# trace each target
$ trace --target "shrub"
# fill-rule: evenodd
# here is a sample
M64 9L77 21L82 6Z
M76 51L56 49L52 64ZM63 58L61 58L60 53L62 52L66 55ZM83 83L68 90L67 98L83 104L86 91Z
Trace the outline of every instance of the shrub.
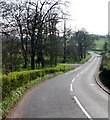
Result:
M32 71L26 71L18 72L14 72L7 75L3 75L2 78L2 97L4 98L8 96L11 91L15 90L15 89L24 85L28 82L28 81L33 80L41 76L41 72L43 71L39 70L32 70L34 71L30 70Z

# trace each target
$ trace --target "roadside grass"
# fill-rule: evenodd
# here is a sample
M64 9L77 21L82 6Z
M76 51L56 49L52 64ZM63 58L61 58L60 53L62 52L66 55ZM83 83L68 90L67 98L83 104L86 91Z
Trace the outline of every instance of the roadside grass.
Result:
M55 67L52 67L39 70L35 70L32 71L32 70L17 72L15 72L11 73L11 77L14 79L11 79L10 76L8 80L8 76L5 75L6 78L7 76L7 79L6 80L12 83L15 82L18 84L20 84L19 88L18 86L17 88L16 85L14 89L13 86L9 87L13 90L9 90L9 94L8 91L5 89L8 94L6 94L6 95L3 99L3 100L0 104L0 112L2 115L2 117L5 117L13 107L20 99L26 91L42 82L45 80L46 80L55 76L63 73L73 69L75 68L74 66L66 65L59 64ZM21 84L22 80L19 79L15 80L15 79L17 75L20 76L18 75L19 73L22 77L19 78L23 78L25 81L24 75L26 78L26 79L30 79L28 80L25 82ZM32 76L30 77L33 77L31 79L28 78L28 74L29 72L33 72L33 74L32 75L34 75L36 78L32 79L34 77ZM36 71L37 71L37 73L41 72L40 73L37 78L36 76L35 76ZM5 82L3 80L5 79L2 79L3 83ZM14 84L9 84L12 85ZM4 90L3 92L5 92ZM23 74L20 74L21 73ZM15 77L12 77L13 76Z

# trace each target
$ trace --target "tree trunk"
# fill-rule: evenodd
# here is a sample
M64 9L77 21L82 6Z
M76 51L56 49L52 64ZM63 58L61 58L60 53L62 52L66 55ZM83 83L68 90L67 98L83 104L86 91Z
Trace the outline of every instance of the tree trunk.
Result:
M63 61L65 64L66 60L66 21L64 19L64 36L63 34L64 42L64 52Z
M83 58L83 54L79 55L82 57L80 58Z
M35 69L35 51L31 52L31 68L32 70Z
M26 41L25 45L26 43L26 48L24 52L24 68L27 68L27 62L28 61L27 54L27 48L28 50L27 46L27 42L28 38L26 34Z
M43 55L43 51L42 38L42 26L40 26L38 33L38 45L37 46L38 50L37 48L38 52L38 63L41 63L42 69L44 66L44 60Z
M57 52L55 55L55 63L54 63L56 67L57 63Z
M24 58L24 68L27 68L27 55L25 55Z
M52 68L54 57L52 51L50 51L50 64Z
M66 50L64 46L64 54L63 61L65 64L66 60Z
M86 58L86 52L84 55L84 58Z
M35 35L32 35L31 38L31 68L32 70L35 69L35 47L34 43L35 39Z

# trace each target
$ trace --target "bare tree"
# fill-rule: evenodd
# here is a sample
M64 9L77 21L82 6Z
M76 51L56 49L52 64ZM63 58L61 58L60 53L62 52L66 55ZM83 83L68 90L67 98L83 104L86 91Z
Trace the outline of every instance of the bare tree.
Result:
M28 5L27 14L28 18L27 23L29 34L31 38L31 69L34 69L35 65L35 54L37 49L37 60L38 64L41 64L43 68L44 66L44 59L43 55L44 57L43 48L43 30L45 29L44 26L45 28L45 23L50 23L55 24L51 21L54 21L58 19L59 19L58 12L58 11L62 12L61 11L58 6L60 5L60 0L56 1L48 1L44 0L46 1L41 2L43 1L37 1L37 3L32 3L34 2L30 3L31 2L27 3L30 5ZM34 12L31 12L32 8ZM50 27L49 25L48 27ZM49 17L50 16L52 17Z
M25 17L26 19L25 12L25 8L24 3L15 2L9 1L4 2L6 1L0 3L0 4L2 7L2 14L4 22L4 24L2 28L3 28L2 30L3 34L4 32L10 34L10 35L14 34L16 37L20 38L21 42L22 53L24 60L24 68L27 68L27 37L26 24Z
M59 21L59 19L64 19L61 17L63 13L64 14L65 14L61 7L63 4L65 7L66 3L62 3L61 0L37 0L32 2L28 1L24 1L18 2L20 1L15 1L7 0L9 1L4 1L0 2L1 11L3 19L4 20L2 32L8 34L16 36L20 41L19 41L21 44L21 52L23 57L24 63L24 68L26 68L29 66L28 63L29 59L31 64L31 69L35 69L36 60L37 58L37 63L43 67L44 67L44 51L46 50L44 47L45 40L48 41L50 41L50 49L53 49L49 52L50 56L50 60L53 65L53 61L56 66L57 62L57 58L58 50L55 49L59 49L58 48L59 38L58 40L59 35L58 34L57 25ZM56 46L51 46L53 43Z

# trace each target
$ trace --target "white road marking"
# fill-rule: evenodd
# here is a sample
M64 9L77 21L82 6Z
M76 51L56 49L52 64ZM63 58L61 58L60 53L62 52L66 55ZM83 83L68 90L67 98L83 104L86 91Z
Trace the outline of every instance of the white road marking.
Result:
M72 83L74 82L75 78L73 78Z
M73 84L70 85L71 92L73 92Z
M80 108L84 113L87 117L87 118L92 119L92 117L88 114L79 101L75 95L74 98L74 99Z
M78 77L80 75L78 74L75 76Z
M81 66L77 68L76 67L75 71L79 70L82 66Z
M92 118L87 112L81 104L77 98L73 93L73 84L71 84L70 85L71 94L74 95L73 97L76 102L80 108L84 113L87 117L88 118L91 120L94 120ZM85 68L83 71L80 72L81 74L88 69L90 67ZM79 67L74 70L75 71L79 70L82 66ZM94 62L89 63L92 65L95 61L95 59L92 61ZM75 78L73 78L72 81L72 83L74 82ZM77 78L80 74L77 74L76 76ZM92 58L88 61L91 61L93 58ZM94 84L89 84L92 85L96 85Z
M82 66L79 66L81 67L78 67L79 70Z
M79 69L77 68L73 71L77 71Z
M89 85L94 86L96 84L91 84Z

